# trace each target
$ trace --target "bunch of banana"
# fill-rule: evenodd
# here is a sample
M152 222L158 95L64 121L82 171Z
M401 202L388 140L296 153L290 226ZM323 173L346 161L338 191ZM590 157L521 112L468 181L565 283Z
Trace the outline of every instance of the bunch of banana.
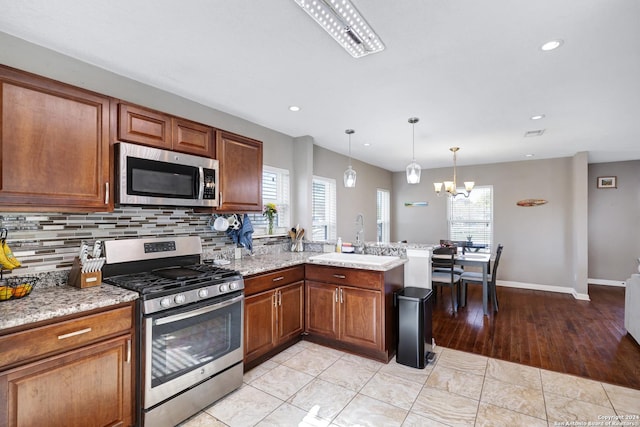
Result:
M0 263L2 268L10 270L21 266L21 262L14 256L11 250L6 241L3 241L1 246L0 253Z

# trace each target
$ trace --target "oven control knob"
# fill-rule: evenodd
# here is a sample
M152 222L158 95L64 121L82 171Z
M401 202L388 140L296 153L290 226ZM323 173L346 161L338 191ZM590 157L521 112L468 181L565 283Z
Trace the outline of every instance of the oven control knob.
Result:
M170 298L162 298L160 301L160 305L165 308L171 306L171 302Z
M209 293L208 289L204 288L198 291L198 296L201 298L206 298L209 294Z
M221 284L219 288L220 292L227 292L228 290L228 285L226 284Z
M174 301L177 303L175 304L180 304L184 303L186 299L184 295L183 294L179 294L175 296Z
M238 289L238 283L236 282L231 282L229 286L231 290L235 290Z

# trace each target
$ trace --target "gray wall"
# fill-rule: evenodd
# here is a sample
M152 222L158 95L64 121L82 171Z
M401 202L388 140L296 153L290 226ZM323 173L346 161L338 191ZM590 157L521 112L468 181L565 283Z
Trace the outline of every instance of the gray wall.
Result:
M475 180L476 186L492 185L494 190L494 242L505 245L498 277L501 280L574 288L572 214L574 210L572 195L572 158L549 159L462 167L458 167L458 181ZM446 197L437 197L433 189L433 182L451 178L453 174L452 168L422 170L421 184L407 185L404 173L394 173L393 180L392 207L395 219L392 231L392 240L406 240L410 242L435 243L448 235ZM516 201L529 198L544 199L549 203L536 207L518 207ZM428 201L428 207L405 207L403 202ZM586 163L586 157L581 160ZM586 205L586 199L581 202Z
M640 161L634 161L602 163L589 165L588 179L588 202L589 278L623 281L629 278L632 273L637 273L638 261L640 254ZM598 176L617 176L617 189L597 189L597 180Z
M376 222L377 210L376 197L378 188L392 191L392 172L356 160L352 160L352 165L357 174L356 187L351 189L345 188L343 184L343 174L348 165L348 157L341 155L314 145L313 166L313 175L336 179L337 192L337 236L342 238L346 243L355 241L356 230L355 219L359 213L363 213L365 229L364 236L365 241L376 241Z

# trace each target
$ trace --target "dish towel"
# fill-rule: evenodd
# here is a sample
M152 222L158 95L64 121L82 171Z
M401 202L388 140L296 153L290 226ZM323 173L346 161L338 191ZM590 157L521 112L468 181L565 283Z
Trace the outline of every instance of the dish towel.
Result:
M250 251L252 251L252 235L254 231L252 224L247 214L244 214L242 221L242 225L239 231L239 243Z

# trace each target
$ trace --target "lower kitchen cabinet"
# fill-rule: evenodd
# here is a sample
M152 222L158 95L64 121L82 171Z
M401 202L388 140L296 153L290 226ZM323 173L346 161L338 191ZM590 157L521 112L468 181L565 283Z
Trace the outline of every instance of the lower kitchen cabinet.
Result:
M403 286L403 266L384 272L339 267L312 265L306 265L306 325L307 339L323 344L340 348L374 358L386 362L392 358L396 350L397 337L396 326L397 321L393 303L393 294Z
M266 357L299 340L304 330L304 267L299 266L245 279L245 292L247 296L245 300L244 331L244 361L246 370L258 364Z
M106 426L129 426L133 424L134 399L133 392L134 376L132 346L132 306L127 306L62 321L1 336L0 365L0 425L12 427L29 426L99 427ZM24 356L23 360L16 360L17 349Z

